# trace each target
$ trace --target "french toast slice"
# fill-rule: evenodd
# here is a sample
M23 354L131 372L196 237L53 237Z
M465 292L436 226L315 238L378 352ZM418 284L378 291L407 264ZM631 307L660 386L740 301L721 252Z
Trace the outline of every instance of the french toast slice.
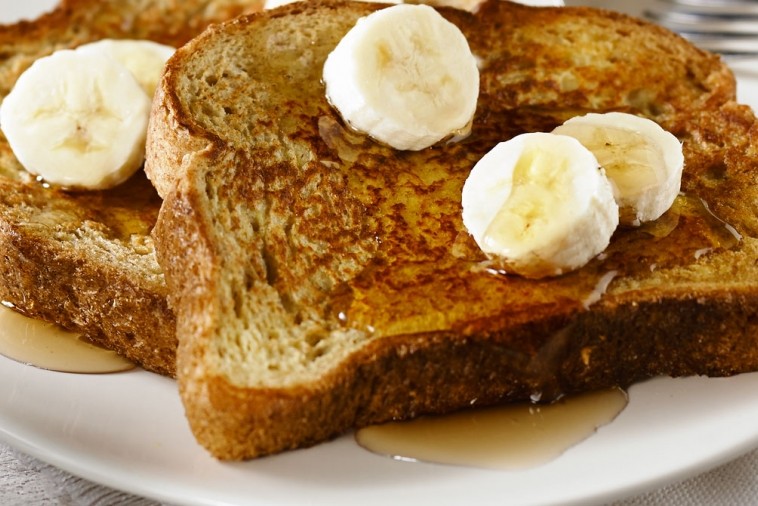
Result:
M175 370L175 317L166 300L167 290L150 235L161 201L142 171L113 190L69 192L43 185L26 172L15 157L6 139L0 131L0 249L3 253L0 265L0 299L26 315L46 320L83 334L91 341L116 351L149 370L172 376ZM180 2L169 0L64 0L57 8L35 20L0 26L0 100L8 94L18 77L33 61L58 49L72 47L103 38L147 39L175 46L183 44L210 24L261 8L262 2L255 0L191 0Z
M165 198L153 235L177 314L177 378L189 423L198 441L217 459L246 459L314 444L358 426L523 399L549 401L567 394L628 384L657 375L729 375L758 369L758 128L752 109L734 102L735 79L719 58L654 25L619 14L586 8L532 8L497 0L484 3L475 14L440 7L441 14L462 29L481 64L481 93L470 137L417 152L395 151L347 128L325 99L320 70L327 55L359 18L386 5L358 3L301 2L213 27L187 45L169 61L153 105L145 171ZM495 144L525 131L547 131L578 113L618 110L649 116L682 139L686 161L681 196L661 219L638 228L619 229L606 252L579 270L554 279L531 280L494 271L461 223L461 188L474 163Z

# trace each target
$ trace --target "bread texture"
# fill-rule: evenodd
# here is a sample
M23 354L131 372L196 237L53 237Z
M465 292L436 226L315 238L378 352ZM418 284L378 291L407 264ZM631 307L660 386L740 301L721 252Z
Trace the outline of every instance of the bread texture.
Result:
M399 152L346 127L325 99L320 70L327 55L358 18L387 5L337 2L301 2L215 26L181 49L169 62L153 104L146 172L165 199L153 235L177 313L177 376L188 419L197 440L219 459L245 459L315 444L358 426L527 398L550 401L563 395L631 383L657 375L729 375L758 369L758 128L752 109L735 102L735 79L719 58L654 25L619 14L586 8L535 8L491 0L472 13L440 7L441 14L462 29L481 64L481 93L470 137L417 152ZM686 164L681 196L661 219L634 229L619 229L606 252L576 272L552 279L531 280L495 271L461 224L461 188L474 163L495 144L526 131L547 131L578 113L624 110L654 119L683 142Z
M175 374L175 317L167 302L167 289L162 272L157 262L150 234L162 202L142 171L120 186L111 190L70 192L37 182L18 162L4 136L0 132L0 249L3 253L0 263L0 299L26 315L55 323L84 335L91 341L116 351L149 370L168 375ZM57 8L35 20L0 26L0 99L8 94L18 77L33 61L58 49L69 48L104 38L148 39L174 46L182 45L210 24L259 9L262 3L255 0L191 0L180 2L169 0L64 0Z

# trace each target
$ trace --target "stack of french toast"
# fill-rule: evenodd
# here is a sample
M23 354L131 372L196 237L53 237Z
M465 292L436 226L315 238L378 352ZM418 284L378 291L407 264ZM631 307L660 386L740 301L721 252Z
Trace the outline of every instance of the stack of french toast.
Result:
M546 402L571 394L629 384L658 375L726 376L758 370L758 123L752 109L735 101L735 78L724 61L662 28L623 14L582 7L530 7L502 0L487 0L472 11L440 6L435 10L465 36L479 73L477 106L466 135L416 150L397 149L351 126L326 96L322 73L326 59L355 25L388 4L329 0L302 1L263 11L255 0L165 2L70 0L38 20L0 27L0 96L7 96L23 72L42 56L102 39L148 39L178 48L166 63L151 102L144 168L111 189L82 189L49 183L25 169L4 135L0 137L0 298L23 314L59 324L125 356L150 371L176 377L190 427L201 445L219 459L246 459L316 444L356 427L477 406L532 399ZM576 269L537 279L501 270L478 246L461 218L461 191L475 164L496 145L526 133L549 132L576 115L621 112L649 119L679 139L684 160L681 185L668 211L654 220L616 228L604 250Z

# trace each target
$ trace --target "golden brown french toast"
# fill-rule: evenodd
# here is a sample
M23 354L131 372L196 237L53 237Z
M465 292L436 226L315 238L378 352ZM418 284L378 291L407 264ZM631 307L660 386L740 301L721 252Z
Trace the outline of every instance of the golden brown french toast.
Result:
M175 318L166 301L166 285L156 259L150 235L161 201L141 171L124 184L112 190L69 192L43 185L25 171L14 155L5 137L0 132L0 248L3 254L0 264L0 299L27 315L43 319L81 333L94 342L115 350L149 370L169 375L175 372ZM262 3L256 0L190 0L186 2L130 0L65 0L53 11L35 20L0 26L0 99L7 95L20 75L33 61L58 49L74 47L103 38L148 39L178 47L210 24L259 9Z
M758 368L758 124L750 108L734 102L734 78L718 57L699 50L672 33L628 16L585 8L530 8L504 1L488 1L475 14L441 7L440 12L463 31L480 63L481 90L470 137L417 152L396 151L346 127L324 97L321 70L326 56L357 20L384 4L302 2L215 26L178 51L169 62L153 106L145 171L165 198L153 236L177 312L177 377L190 425L199 442L220 459L244 459L314 444L357 426L527 398L549 401L565 394L628 384L656 375L730 375ZM555 278L532 280L495 271L476 246L461 222L461 188L474 163L496 143L527 131L549 131L569 117L593 110L637 113L655 120L682 140L686 162L681 194L664 217L638 228L619 229L606 252L578 271Z

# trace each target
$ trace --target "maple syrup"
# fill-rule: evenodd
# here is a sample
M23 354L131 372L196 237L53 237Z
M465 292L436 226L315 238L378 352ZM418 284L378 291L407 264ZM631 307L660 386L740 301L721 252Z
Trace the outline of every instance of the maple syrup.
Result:
M79 335L67 331L56 325L29 318L9 308L10 304L4 303L0 308L0 354L16 361L43 369L74 373L107 373L124 371L136 367L133 363L113 352L84 341Z
M424 462L501 470L518 470L532 468L550 462L572 447L594 434L598 428L613 421L629 402L624 390L610 389L602 391L564 398L552 404L521 403L480 409L467 410L447 415L422 417L408 422L396 422L363 428L356 432L356 440L359 445L372 452L399 460Z

